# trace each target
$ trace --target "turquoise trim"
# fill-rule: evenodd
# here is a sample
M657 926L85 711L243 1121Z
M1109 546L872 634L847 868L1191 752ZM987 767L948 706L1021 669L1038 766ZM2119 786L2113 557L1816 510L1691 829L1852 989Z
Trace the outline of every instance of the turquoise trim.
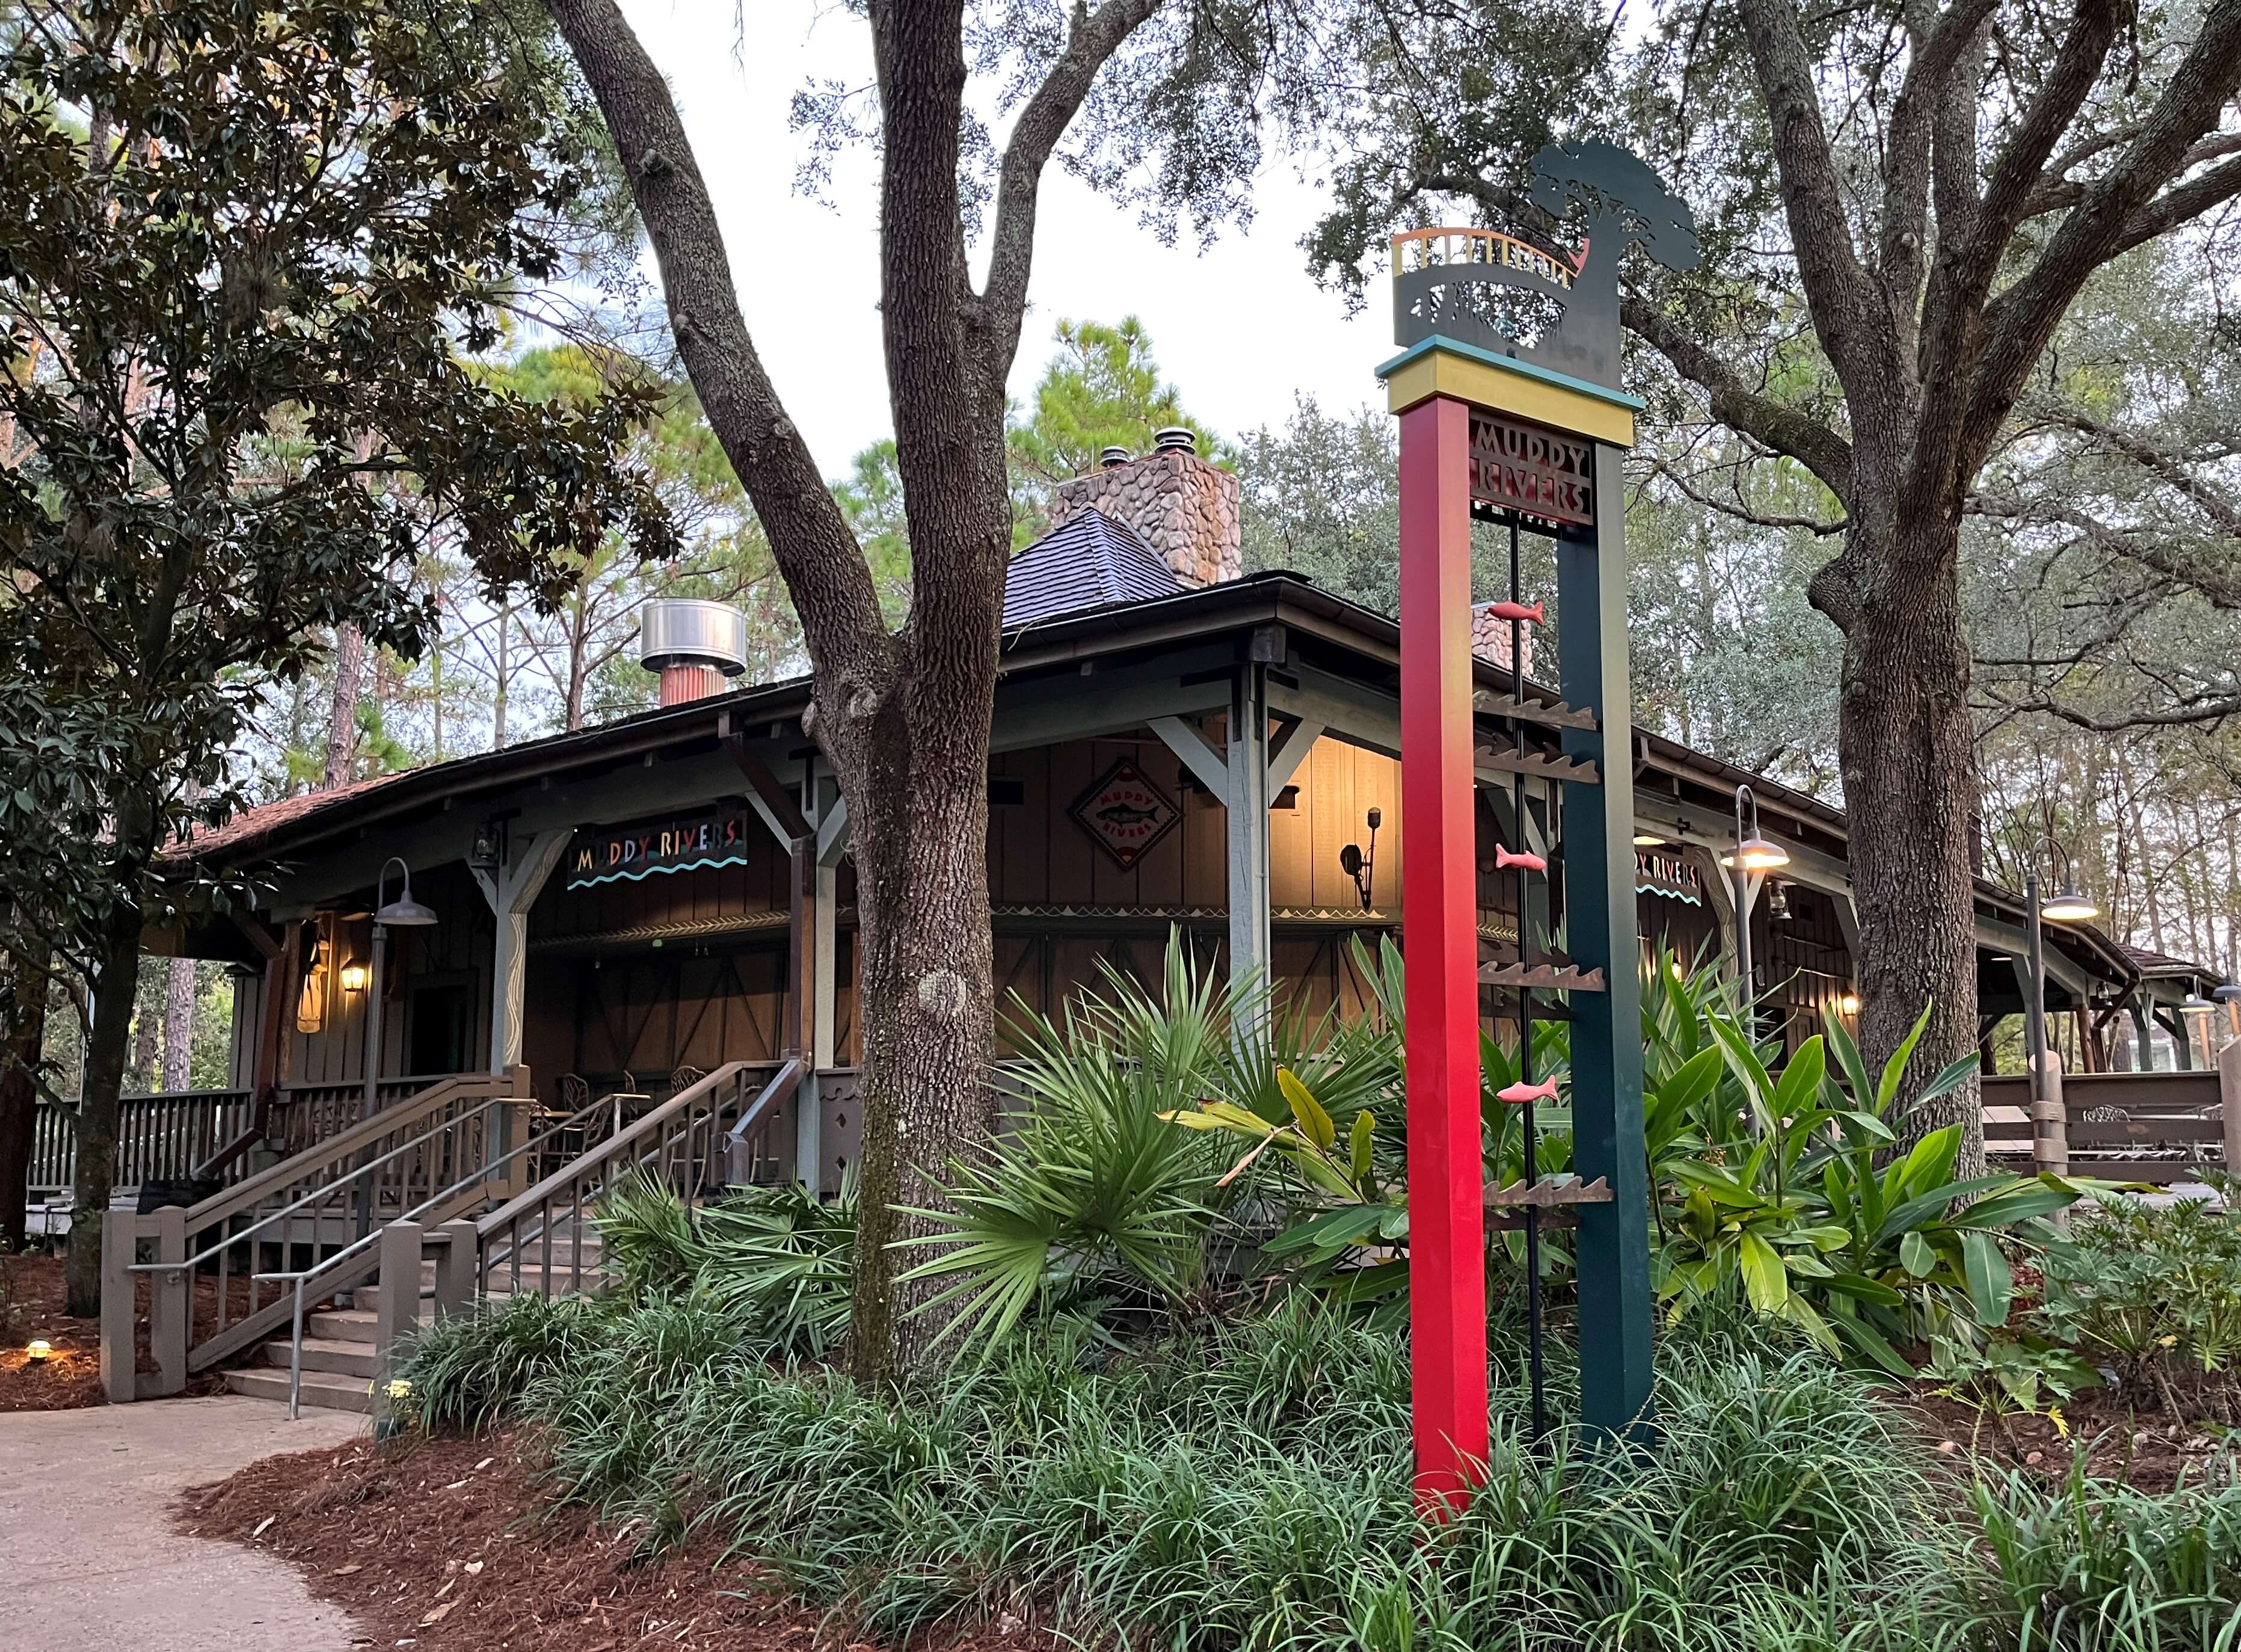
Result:
M1642 398L1547 368L1439 335L1414 344L1399 355L1380 365L1374 371L1381 381L1426 353L1440 350L1576 391L1596 399L1637 412L1647 406Z
M587 888L617 881L639 881L652 875L665 875L694 870L750 865L748 857L742 855L716 858L704 858L689 862L667 866L650 866L633 872L614 872L584 880L570 879L565 886L571 888Z

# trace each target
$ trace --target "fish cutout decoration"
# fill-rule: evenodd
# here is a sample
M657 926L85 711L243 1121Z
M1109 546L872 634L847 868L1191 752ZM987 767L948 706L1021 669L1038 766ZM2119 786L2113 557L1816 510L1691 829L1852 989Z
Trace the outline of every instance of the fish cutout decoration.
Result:
M1521 1079L1497 1092L1497 1099L1507 1103L1520 1104L1540 1100L1554 1100L1557 1099L1557 1080L1552 1076L1536 1084L1529 1085Z
M1546 873L1547 862L1542 856L1529 853L1513 853L1498 845L1496 850L1496 869L1500 870L1515 866L1535 872Z

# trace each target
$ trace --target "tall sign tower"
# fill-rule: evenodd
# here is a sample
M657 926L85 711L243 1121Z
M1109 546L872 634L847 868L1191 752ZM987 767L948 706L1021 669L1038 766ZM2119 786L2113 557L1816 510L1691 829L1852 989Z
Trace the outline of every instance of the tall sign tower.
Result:
M1489 1221L1523 1228L1532 1315L1535 1427L1541 1427L1539 1241L1542 1221L1575 1215L1582 1422L1607 1436L1646 1429L1651 1380L1651 1306L1642 1108L1622 457L1633 442L1638 401L1620 390L1617 266L1627 244L1676 270L1696 261L1692 215L1637 158L1590 142L1537 156L1535 203L1586 233L1576 257L1487 230L1422 229L1392 240L1396 356L1377 370L1401 423L1400 511L1403 830L1413 1384L1417 1496L1426 1508L1460 1508L1488 1445L1484 1242ZM1523 1076L1500 1094L1523 1137L1525 1176L1489 1187L1482 1171L1479 1025L1483 987L1517 1026ZM1515 793L1498 866L1517 878L1518 943L1482 960L1477 928L1474 786L1488 771ZM1511 630L1511 679L1502 692L1473 692L1471 545L1474 519L1508 529L1511 586L1495 611ZM1525 629L1550 622L1548 596L1521 588L1520 533L1555 540L1556 700L1525 682ZM1536 1107L1569 1101L1574 1134L1572 1174L1538 1174ZM1534 1074L1532 1029L1561 999L1569 1011L1571 1060L1562 1080ZM1542 842L1528 830L1535 790L1555 794ZM1536 927L1561 910L1562 946ZM1475 739L1478 716L1493 719L1489 744Z

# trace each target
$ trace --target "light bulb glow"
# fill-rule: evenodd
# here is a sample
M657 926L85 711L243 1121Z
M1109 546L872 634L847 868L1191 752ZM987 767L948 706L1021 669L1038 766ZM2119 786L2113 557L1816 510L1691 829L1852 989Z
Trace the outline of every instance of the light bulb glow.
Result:
M1632 838L1633 847L1643 848L1662 846L1667 840L1653 833L1637 833Z
M1847 1016L1856 1016L1862 1008L1862 1000L1858 994L1848 993L1840 997L1839 1005L1841 1012Z
M340 973L341 986L347 992L354 993L364 991L369 984L370 972L365 964L354 960L344 966Z
M44 1362L52 1358L53 1351L50 1343L43 1338L28 1342L25 1351L27 1361L30 1362Z
M2070 923L2088 921L2100 915L2100 910L2092 901L2074 889L2065 889L2044 902L2041 907L2041 917L2047 921Z

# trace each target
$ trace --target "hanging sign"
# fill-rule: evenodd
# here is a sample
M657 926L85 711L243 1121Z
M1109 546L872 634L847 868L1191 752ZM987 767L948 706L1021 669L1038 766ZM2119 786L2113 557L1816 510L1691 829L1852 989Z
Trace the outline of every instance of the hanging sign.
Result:
M1475 406L1469 415L1469 472L1471 502L1506 514L1511 512L1555 523L1591 526L1595 522L1593 441L1508 418Z
M1698 866L1683 856L1669 852L1636 852L1636 893L1649 894L1696 905L1702 904L1703 892Z
M618 881L635 881L653 875L746 864L752 839L749 819L735 810L717 811L624 827L580 832L568 851L566 887L583 888Z
M1180 810L1130 759L1121 759L1077 799L1068 812L1079 826L1124 870L1132 868L1149 849L1179 822Z

